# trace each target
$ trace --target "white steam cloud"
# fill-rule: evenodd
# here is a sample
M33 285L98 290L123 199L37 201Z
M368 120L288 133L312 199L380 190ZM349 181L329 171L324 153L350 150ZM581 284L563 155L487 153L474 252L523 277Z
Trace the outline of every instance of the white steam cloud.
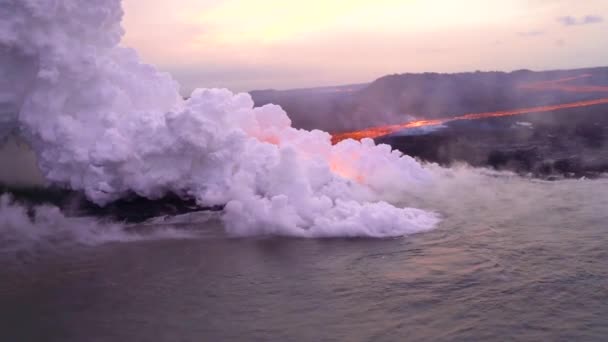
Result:
M370 139L362 142L346 141L332 147L329 133L293 129L287 115L280 107L272 105L254 109L250 96L219 89L196 89L187 101L180 98L178 86L170 76L142 63L133 50L118 46L123 33L121 26L122 8L119 0L63 0L49 1L27 0L5 0L0 7L0 70L3 76L0 86L0 133L18 125L36 152L40 168L49 181L84 191L91 200L102 205L133 192L148 198L158 198L169 192L195 198L200 205L226 204L223 220L229 232L236 235L273 234L307 237L351 236L388 237L432 229L440 219L434 213L412 208L401 208L389 203L433 182L432 174L413 159L382 145L376 146Z

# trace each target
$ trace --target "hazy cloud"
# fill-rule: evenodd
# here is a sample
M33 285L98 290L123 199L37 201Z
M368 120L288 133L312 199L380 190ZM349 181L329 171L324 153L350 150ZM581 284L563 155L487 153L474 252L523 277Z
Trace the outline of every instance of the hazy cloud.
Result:
M599 16L591 15L586 15L586 16L579 18L578 18L571 16L564 16L560 17L557 19L562 25L567 26L573 26L586 25L591 24L600 23L604 21L603 17Z
M285 89L365 82L393 72L421 72L425 71L452 72L481 69L506 70L529 68L540 69L565 68L605 64L608 59L608 46L600 33L589 35L588 29L603 29L603 23L589 26L563 26L557 19L565 15L573 16L568 22L595 22L600 15L608 23L608 0L529 0L497 1L477 0L443 1L437 9L434 1L360 0L345 1L299 0L279 2L272 0L249 1L245 0L121 0L125 5L125 27L127 34L122 44L136 48L147 61L173 73L182 84L185 93L197 86L224 87L239 91L269 88ZM557 50L557 39L564 39L566 44L577 42L577 53L565 48ZM341 7L344 2L353 12L347 16ZM525 54L510 53L521 48L522 43L527 50ZM487 58L476 58L482 54Z

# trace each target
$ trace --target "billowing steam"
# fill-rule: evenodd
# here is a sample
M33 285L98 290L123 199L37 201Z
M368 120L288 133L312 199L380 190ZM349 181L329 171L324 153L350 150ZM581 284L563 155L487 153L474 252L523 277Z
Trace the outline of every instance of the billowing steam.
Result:
M8 252L32 251L57 248L73 245L97 245L112 242L124 242L142 240L180 238L190 238L195 235L191 232L175 229L167 225L157 224L149 229L141 232L125 230L122 224L101 222L87 217L67 217L55 206L45 205L30 207L17 203L8 195L1 195L0 200L0 254L4 255Z
M0 122L5 131L18 125L36 152L40 168L49 181L84 191L90 200L103 205L131 192L150 198L158 198L169 192L194 198L202 205L226 204L223 219L229 232L236 235L275 234L309 237L330 236L396 236L432 229L439 220L434 213L411 208L401 208L385 202L403 198L432 182L432 174L411 158L382 145L376 146L370 139L359 142L348 140L332 146L328 132L295 130L281 107L270 105L255 109L250 96L219 89L196 89L186 101L179 96L178 86L170 77L141 62L134 51L118 46L123 32L120 25L122 11L119 0L59 0L55 1L7 0L0 8L0 66L4 80L0 84Z

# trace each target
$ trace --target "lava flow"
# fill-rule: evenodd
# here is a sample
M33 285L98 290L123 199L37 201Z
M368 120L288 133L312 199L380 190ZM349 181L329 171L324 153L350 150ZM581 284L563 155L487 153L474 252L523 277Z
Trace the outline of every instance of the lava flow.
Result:
M541 106L502 111L477 113L471 113L449 118L428 120L419 120L401 124L389 125L367 128L362 130L338 133L332 134L332 143L335 144L346 139L351 139L360 140L364 138L375 138L393 133L401 130L419 127L437 125L453 121L462 120L472 120L488 118L554 111L558 110L598 105L603 104L608 104L608 98L600 98L598 99L581 101L552 105ZM588 73L583 75L550 81L546 81L521 85L520 88L534 90L557 90L569 92L583 93L592 92L608 92L608 87L604 86L579 86L563 85L562 83L578 79L592 77Z

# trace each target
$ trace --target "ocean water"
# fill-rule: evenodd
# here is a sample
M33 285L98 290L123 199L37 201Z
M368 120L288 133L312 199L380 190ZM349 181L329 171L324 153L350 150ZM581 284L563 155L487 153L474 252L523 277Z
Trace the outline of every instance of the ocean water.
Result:
M38 239L27 248L3 250L0 257L0 341L417 341L515 340L520 341L599 341L608 338L608 180L544 182L491 177L464 192L462 182L447 183L437 195L415 200L424 207L434 205L444 221L433 231L392 239L301 239L285 237L230 238L216 219L164 222L187 235L158 236L153 239L117 239L97 244L69 243ZM153 225L127 227L145 236Z

